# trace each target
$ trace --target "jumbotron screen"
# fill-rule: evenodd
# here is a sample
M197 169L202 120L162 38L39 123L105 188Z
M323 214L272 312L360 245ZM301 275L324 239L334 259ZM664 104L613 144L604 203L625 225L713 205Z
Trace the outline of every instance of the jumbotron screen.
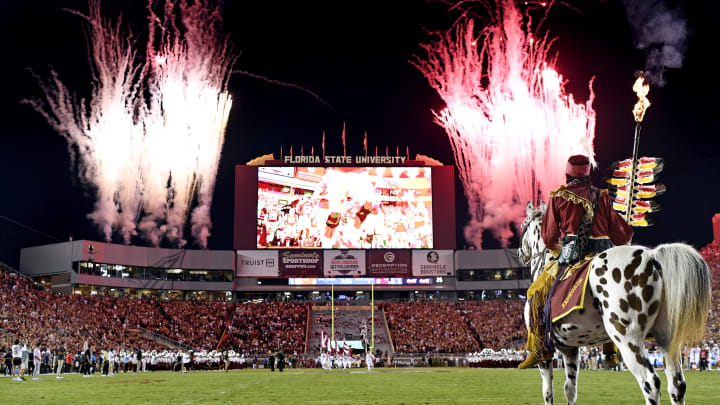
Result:
M257 248L433 248L432 193L431 169L424 167L265 167L257 167Z

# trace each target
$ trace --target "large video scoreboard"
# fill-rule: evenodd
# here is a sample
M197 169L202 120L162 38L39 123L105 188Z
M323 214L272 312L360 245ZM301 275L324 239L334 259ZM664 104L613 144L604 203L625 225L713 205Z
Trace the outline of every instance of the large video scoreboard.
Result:
M295 166L282 162L277 165L255 166L237 165L235 175L234 249L238 250L271 249L455 249L454 170L453 166L423 166L423 162L407 161L404 165L386 166L352 165L313 166L305 164Z

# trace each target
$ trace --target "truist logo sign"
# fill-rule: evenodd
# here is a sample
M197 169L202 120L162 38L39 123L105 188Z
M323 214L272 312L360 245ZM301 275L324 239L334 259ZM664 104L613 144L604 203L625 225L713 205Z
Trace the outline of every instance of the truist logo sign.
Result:
M251 259L241 259L241 265L244 266L258 266L271 267L275 267L275 261L273 258L261 259L249 258Z
M278 251L238 251L237 258L237 264L238 276L278 276Z

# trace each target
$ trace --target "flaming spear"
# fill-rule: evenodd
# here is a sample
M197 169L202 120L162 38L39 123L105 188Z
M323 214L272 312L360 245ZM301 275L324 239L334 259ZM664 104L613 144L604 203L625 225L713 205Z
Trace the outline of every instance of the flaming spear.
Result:
M645 216L649 212L656 212L660 210L660 206L650 199L663 193L666 189L663 184L654 184L658 174L663 168L662 159L651 157L638 157L641 123L647 109L651 104L647 97L649 90L649 85L645 84L644 78L640 75L633 85L633 89L639 98L634 106L633 113L636 124L634 138L633 154L631 158L613 164L613 177L608 180L610 186L614 209L622 214L626 222L633 226L647 227L652 225L652 221Z
M638 100L634 106L633 111L634 118L636 123L634 135L634 139L633 154L631 160L632 164L631 171L630 188L628 204L630 205L635 192L636 171L638 164L637 160L641 128L641 124L646 110L651 104L647 96L649 92L649 85L645 84L643 76L641 74L635 82L633 86L633 91L638 95ZM631 219L632 211L628 205L625 218L626 222L630 223Z

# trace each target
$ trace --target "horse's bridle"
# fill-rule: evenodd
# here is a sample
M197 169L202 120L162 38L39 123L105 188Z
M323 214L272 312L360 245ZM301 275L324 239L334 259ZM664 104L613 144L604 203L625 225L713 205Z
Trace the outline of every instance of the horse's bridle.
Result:
M546 248L541 251L535 253L531 253L528 264L530 264L531 268L531 275L534 281L534 274L537 273L539 274L539 271L535 271L533 267L533 261L540 257L542 258L540 265L536 267L540 270L544 267L547 261L547 255L548 249ZM543 211L535 211L531 216L526 219L521 228L521 242L529 225L534 219L543 215Z

